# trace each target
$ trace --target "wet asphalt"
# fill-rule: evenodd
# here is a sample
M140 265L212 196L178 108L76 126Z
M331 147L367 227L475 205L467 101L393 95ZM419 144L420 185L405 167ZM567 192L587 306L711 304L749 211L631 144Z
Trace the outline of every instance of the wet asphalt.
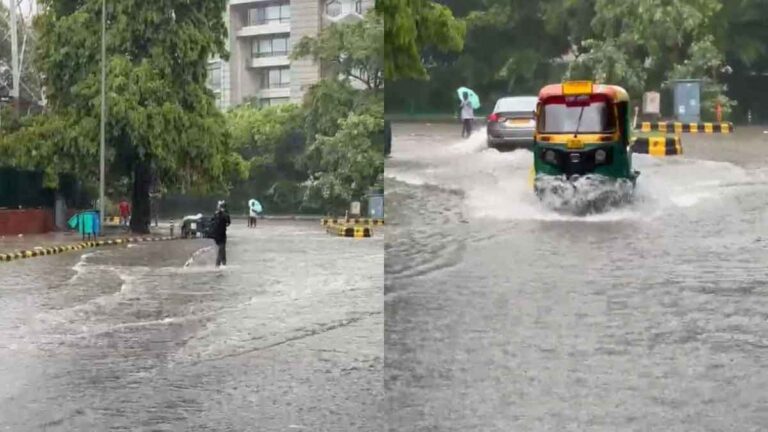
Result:
M735 135L683 135L684 156L660 158L637 154L634 165L641 171L635 203L603 214L582 217L559 214L542 206L526 183L533 156L526 151L500 153L485 147L483 131L464 141L457 125L395 124L392 155L387 164L386 197L390 226L385 247L385 382L388 431L768 431L768 283L768 130L738 127Z
M245 221L236 221L229 234L227 268L214 270L215 251L210 240L191 240L96 249L0 264L0 431L375 431L383 429L382 407L383 317L382 313L383 259L383 236L361 240L331 237L315 222L260 222L256 231L245 228Z

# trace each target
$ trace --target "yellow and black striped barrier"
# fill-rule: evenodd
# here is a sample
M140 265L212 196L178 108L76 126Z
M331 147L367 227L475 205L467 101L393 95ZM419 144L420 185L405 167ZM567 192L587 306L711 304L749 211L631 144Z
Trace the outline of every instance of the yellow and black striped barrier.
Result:
M120 221L121 223L120 217L106 217L105 220L105 226L109 226L120 225Z
M369 238L373 236L373 232L370 227L360 226L338 225L327 225L326 229L327 233L333 235L341 237L358 238Z
M26 250L9 253L0 253L0 262L8 262L16 260L58 254L66 252L83 250L89 248L147 242L153 242L174 240L178 237L136 237L94 241L90 241L67 245L48 247L36 247L30 250Z
M705 133L707 134L720 133L726 134L734 132L734 128L732 122L718 122L714 123L708 122L693 123L673 122L641 122L640 132L650 132L655 131L667 133Z
M379 226L384 225L385 221L382 219L360 218L348 218L350 219L336 218L332 219L328 218L321 219L321 224L324 226L348 224L349 225L356 225Z
M681 140L679 136L654 136L650 137L638 137L633 140L632 150L634 153L647 154L654 156L664 156L679 155L683 154L683 150Z

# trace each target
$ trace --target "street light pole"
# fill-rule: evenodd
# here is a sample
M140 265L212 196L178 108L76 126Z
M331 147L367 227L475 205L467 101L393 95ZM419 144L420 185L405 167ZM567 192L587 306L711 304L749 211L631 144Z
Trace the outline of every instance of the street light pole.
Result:
M101 70L101 113L100 148L100 200L99 198L100 224L101 230L103 230L105 219L105 133L106 111L106 0L102 0L102 50L101 55L102 59Z

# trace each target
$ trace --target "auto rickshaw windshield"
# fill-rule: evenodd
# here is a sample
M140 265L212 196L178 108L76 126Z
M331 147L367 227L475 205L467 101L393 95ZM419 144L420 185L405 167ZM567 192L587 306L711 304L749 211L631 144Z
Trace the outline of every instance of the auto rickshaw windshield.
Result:
M597 98L593 96L586 101L582 99L575 103L563 97L551 98L543 103L537 124L539 133L549 133L553 134L578 132L583 133L612 133L616 128L616 119L611 105L606 98Z

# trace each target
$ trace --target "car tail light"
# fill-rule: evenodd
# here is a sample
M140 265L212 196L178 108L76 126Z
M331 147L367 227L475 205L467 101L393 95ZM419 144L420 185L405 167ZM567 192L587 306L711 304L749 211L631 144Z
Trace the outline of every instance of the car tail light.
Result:
M488 116L488 121L491 122L496 122L499 120L499 116L497 113L493 113Z

